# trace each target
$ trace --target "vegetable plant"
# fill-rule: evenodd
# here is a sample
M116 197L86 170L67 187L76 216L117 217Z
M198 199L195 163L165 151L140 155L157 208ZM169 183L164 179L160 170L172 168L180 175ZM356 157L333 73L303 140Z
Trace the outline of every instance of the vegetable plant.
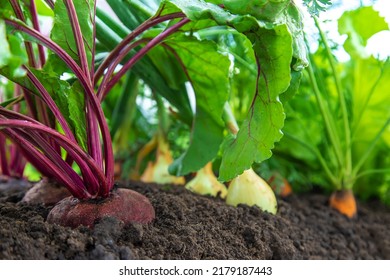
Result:
M131 221L148 222L154 218L154 211L149 201L138 193L122 189L114 190L113 174L114 168L112 145L108 127L101 106L101 101L105 95L104 89L111 75L99 82L99 72L95 72L94 66L95 58L95 1L65 1L47 2L55 15L55 21L50 38L45 37L39 30L34 0L25 5L17 1L1 1L1 25L4 36L1 41L6 45L5 62L1 66L0 73L25 89L25 102L33 104L30 108L35 109L35 102L39 104L39 111L29 116L1 107L0 112L1 118L0 122L1 132L19 146L26 158L46 177L54 178L68 189L74 198L70 197L63 200L53 208L48 217L48 221L76 227L81 224L92 227L96 220L103 216L112 215L127 223ZM24 52L29 61L17 61L18 52ZM38 49L40 64L35 61L34 48ZM70 80L59 79L65 73L71 76ZM80 169L80 175L73 168L74 164ZM48 56L47 62L43 46L47 48ZM44 115L44 121L40 121L40 115Z
M302 46L302 35L300 14L295 5L289 1L255 1L239 6L233 1L182 1L178 0L162 1L156 13L150 18L139 12L131 14L144 21L139 25L129 26L122 39L110 34L95 38L106 31L96 15L96 1L45 1L54 14L54 25L48 39L40 30L35 1L1 0L0 19L1 41L5 46L0 68L0 74L24 89L24 100L29 108L29 116L0 106L0 133L18 145L26 158L44 177L53 178L68 189L73 196L62 200L49 212L48 221L74 227L81 225L92 227L96 220L104 216L114 216L124 222L150 222L154 217L154 211L149 201L138 193L128 190L114 188L114 156L110 132L101 104L113 87L131 71L138 75L148 83L157 78L159 82L162 75L173 74L152 89L172 103L181 119L190 124L193 131L187 151L170 166L170 173L180 176L199 169L215 158L225 137L224 125L222 117L228 96L228 76L230 64L229 58L219 52L216 44L211 41L198 39L194 34L197 30L223 26L240 33L250 41L256 58L257 74L255 90L252 94L252 101L246 117L237 133L226 138L219 175L219 179L225 181L232 179L251 167L252 163L261 161L271 156L271 150L275 142L280 140L284 117L283 108L278 96L296 84L297 80L291 78L291 71L299 72L307 63L305 50ZM182 92L186 82L190 83L195 92L196 104L194 113L186 105L187 95L176 95ZM97 51L110 35L115 39L105 57L97 56ZM174 59L175 63L172 67L166 67L164 58ZM174 76L180 70L181 75Z
M315 22L320 34L320 47L316 54L310 56L311 63L306 74L307 79L300 89L302 93L288 103L287 110L288 118L285 129L286 140L280 143L278 150L305 164L308 173L313 174L314 182L321 185L328 185L333 192L330 199L330 205L345 215L351 218L355 216L357 212L353 189L358 190L362 188L369 192L378 192L379 187L386 185L385 179L390 170L385 166L388 155L388 136L390 119L389 110L389 104L385 95L390 66L388 61L380 61L367 54L365 47L369 38L381 30L389 29L387 23L370 7L362 7L354 11L344 13L339 20L339 29L340 33L349 35L343 46L352 58L348 63L337 63L325 34L321 29L319 20L314 16ZM376 23L368 26L363 23L363 19ZM378 186L372 185L374 181ZM362 24L365 28L361 29Z
M282 136L280 130L283 125L284 116L282 104L278 100L278 96L287 90L290 86L295 87L300 77L291 79L291 72L299 73L306 64L306 50L303 44L300 15L296 7L288 1L278 1L246 3L244 10L231 1L168 1L161 3L165 10L182 11L192 21L181 28L188 34L173 35L146 55L143 66L150 62L155 70L148 72L155 77L163 77L167 84L177 89L183 89L185 82L190 83L195 92L196 104L194 115L190 120L192 135L187 151L171 165L170 172L178 176L197 171L216 157L223 141L222 162L219 172L219 180L228 181L236 177L250 167L254 161L259 162L271 156L271 148ZM211 40L198 40L203 32L218 32L222 29L227 34L234 34L246 39L254 57L254 70L256 74L246 98L250 100L241 129L225 138L224 125L221 118L224 109L224 105L229 98L229 69L231 62L218 48L217 44ZM179 102L165 91L139 72L139 76L156 92L168 100L180 119L188 122L188 116L183 113L188 106L183 100ZM103 45L109 50L114 41L120 37L120 27L111 20L102 17L101 33L105 35ZM124 7L115 1L108 1L123 23L130 30L134 28L121 14L131 14L132 9L137 9L135 2ZM149 41L150 33L139 40ZM154 29L164 28L166 25L159 25ZM185 91L180 96L186 96Z

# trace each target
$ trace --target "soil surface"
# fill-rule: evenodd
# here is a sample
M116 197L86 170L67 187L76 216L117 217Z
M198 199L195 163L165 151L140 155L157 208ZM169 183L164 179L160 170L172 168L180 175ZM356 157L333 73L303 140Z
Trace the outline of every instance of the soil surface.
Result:
M293 195L285 200L279 200L279 209L277 215L268 214L255 207L240 206L236 208L228 206L221 200L193 194L179 186L168 187L136 182L125 182L118 186L135 190L147 196L155 208L156 220L148 225L134 224L124 227L114 218L105 218L98 222L93 230L83 227L72 229L50 224L45 221L51 207L30 206L20 201L28 187L16 187L13 191L0 189L0 259L390 259L390 209L374 202L368 203L358 203L359 212L357 218L350 220L327 207L329 197L319 194Z

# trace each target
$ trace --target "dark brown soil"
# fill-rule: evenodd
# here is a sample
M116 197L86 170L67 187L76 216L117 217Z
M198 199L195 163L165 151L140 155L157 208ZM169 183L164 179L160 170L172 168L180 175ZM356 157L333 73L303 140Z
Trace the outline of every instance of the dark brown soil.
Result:
M93 230L82 227L74 230L44 222L51 208L40 206L33 207L20 202L25 191L18 188L12 192L3 193L0 189L0 259L390 259L390 210L377 203L358 204L359 209L358 218L351 221L327 207L327 197L319 194L294 195L286 200L279 200L278 214L274 216L263 212L257 208L242 206L235 208L228 206L221 200L196 195L187 191L182 187L168 187L132 182L119 185L136 190L146 195L156 209L156 219L152 224L145 226L134 224L124 227L113 218L105 218L98 222Z

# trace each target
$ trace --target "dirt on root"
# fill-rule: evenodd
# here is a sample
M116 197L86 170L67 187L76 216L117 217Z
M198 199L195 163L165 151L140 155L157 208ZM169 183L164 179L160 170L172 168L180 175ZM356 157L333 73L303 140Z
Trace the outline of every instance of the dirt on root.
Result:
M286 199L278 201L280 207L276 216L263 212L256 207L240 206L236 208L227 206L222 200L196 195L179 186L162 186L137 182L125 182L118 186L135 190L147 196L155 208L156 220L148 225L133 224L123 227L115 218L105 218L98 222L93 230L83 227L72 229L50 224L45 221L51 208L42 206L30 206L20 202L27 188L17 188L13 191L0 191L0 259L390 259L390 209L374 202L366 204L358 203L359 211L357 219L350 220L327 207L329 197L319 194L293 195Z

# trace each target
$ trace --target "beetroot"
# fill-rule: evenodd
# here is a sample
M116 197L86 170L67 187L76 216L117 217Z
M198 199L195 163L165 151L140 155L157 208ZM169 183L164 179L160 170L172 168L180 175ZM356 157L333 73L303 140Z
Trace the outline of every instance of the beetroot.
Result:
M50 212L47 219L48 222L70 227L75 228L81 225L93 228L95 223L103 217L113 217L124 223L125 225L133 222L146 224L152 221L155 217L154 209L148 199L144 196L134 191L127 189L116 189L111 192L110 196L104 199L92 200L83 200L83 201L73 197L68 197L60 201Z
M63 186L52 179L44 178L33 186L30 190L28 190L21 201L29 204L42 204L46 206L50 206L54 205L63 199L72 195L68 190L68 189Z
M24 179L7 176L0 174L0 190L2 194L6 195L10 195L17 192L23 191L32 185L27 181Z

